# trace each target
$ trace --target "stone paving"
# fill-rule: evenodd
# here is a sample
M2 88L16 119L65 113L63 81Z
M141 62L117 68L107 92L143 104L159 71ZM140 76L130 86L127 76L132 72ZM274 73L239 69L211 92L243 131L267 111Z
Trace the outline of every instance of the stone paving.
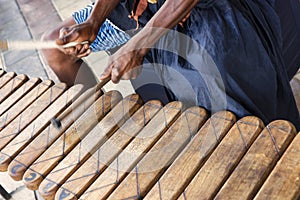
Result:
M39 31L31 32L30 27L34 27L33 23L29 26L26 16L27 18L29 14L32 10L26 10L34 7L30 6L20 6L25 5L25 1L5 0L0 0L0 40L24 40L35 39L41 36L36 33ZM48 76L46 72L42 62L38 51L32 50L34 51L8 51L0 52L0 68L4 69L7 71L13 71L19 74L26 74L30 77L40 77L43 79L48 79ZM36 199L33 191L29 191L21 182L16 182L11 179L6 173L0 173L0 184L9 192L13 199L32 200ZM40 30L40 34L43 32ZM0 195L0 199L4 199L1 197ZM35 16L31 16L32 18Z
M19 5L17 1L7 0L0 0L0 19L1 17L0 26L0 37L2 41L4 39L9 40L28 40L34 37L30 31L26 20L20 9ZM30 76L38 76L45 79L48 77L43 67L37 51L33 50L34 51L8 51L2 52L2 67L8 71L13 71L19 74L27 74Z

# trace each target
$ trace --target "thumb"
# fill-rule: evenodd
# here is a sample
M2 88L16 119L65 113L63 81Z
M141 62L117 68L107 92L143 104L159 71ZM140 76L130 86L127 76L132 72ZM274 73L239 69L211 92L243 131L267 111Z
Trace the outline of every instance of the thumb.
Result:
M101 80L103 80L111 76L113 65L109 65L109 66L105 68L104 72L101 74L100 79Z
M60 30L60 35L58 39L57 38L56 43L61 45L69 43L77 40L79 36L79 33L77 31L71 30L67 28L64 28Z

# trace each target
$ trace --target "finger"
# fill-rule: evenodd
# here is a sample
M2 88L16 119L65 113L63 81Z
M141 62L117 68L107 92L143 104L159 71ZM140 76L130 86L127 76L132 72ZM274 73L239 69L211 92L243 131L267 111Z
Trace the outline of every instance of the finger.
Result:
M75 51L76 55L77 56L86 52L87 50L84 45L78 44L74 47L76 48L76 53Z
M119 70L119 68L114 66L112 69L111 75L111 79L113 83L118 83L119 82L121 78L121 74Z
M76 45L76 47L78 50L78 54L82 54L86 53L89 49L89 45Z
M73 30L75 29L71 30L67 30L66 32L62 33L62 36L60 38L61 42L62 40L64 45L65 44L76 41L78 39L79 35L79 33L75 30L77 29Z
M101 75L100 78L101 80L105 79L110 76L111 76L112 69L113 65L111 64L112 65L108 65L108 67L106 67L104 71Z
M59 32L59 38L63 38L64 36L65 35L69 33L70 29L69 27L64 27L60 29Z
M64 27L60 29L59 32L59 37L56 41L57 44L60 45L66 44L65 38L65 34L66 35L68 34L70 30L69 27Z
M73 55L75 55L76 49L75 47L68 47L70 48L65 48L65 52L68 54Z
M91 53L91 49L88 49L84 52L82 52L78 55L77 56L78 58L82 58L87 56Z
M138 77L142 70L142 67L136 67L132 69L123 74L124 75L120 78L123 80L136 79Z

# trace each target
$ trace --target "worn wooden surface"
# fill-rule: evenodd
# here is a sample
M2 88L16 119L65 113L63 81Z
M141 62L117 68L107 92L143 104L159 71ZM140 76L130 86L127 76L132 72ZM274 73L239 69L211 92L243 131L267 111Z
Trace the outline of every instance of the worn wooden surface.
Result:
M267 177L281 155L291 141L295 135L295 127L288 122L284 121L274 121L266 127L251 146L247 153L243 158L239 164L235 169L231 175L226 181L214 199L252 199Z
M253 116L244 117L235 122L236 118L232 113L224 111L215 114L209 118L204 110L198 107L190 108L184 112L182 102L172 102L163 107L159 101L152 100L143 104L137 94L122 99L119 92L111 91L102 95L100 83L92 89L81 94L79 84L67 90L64 83L53 85L53 81L30 80L24 75L18 75L0 70L0 170L7 171L14 180L22 180L29 189L38 189L46 200L55 198L60 200L71 199L178 199L273 199L298 200L300 196L300 137L291 123L283 120L272 121L265 129L260 119ZM62 126L56 129L49 121L53 117L60 120Z
M193 139L189 144L177 158L174 162L162 176L159 180L146 196L145 199L173 199L179 197L187 185L200 168L205 162L207 158L212 152L216 147L232 126L236 120L234 115L229 112L221 112L213 115L202 127Z
M32 78L25 83L18 89L8 97L2 102L1 101L0 108L0 116L4 113L10 108L14 105L20 100L29 92L41 82L42 81L38 78Z
M81 165L79 170L80 171L76 172L77 176L73 175L74 180L76 183L73 184L72 191L79 191L87 188L90 183L98 177L100 172L119 155L122 151L139 132L153 117L162 107L161 102L154 100L148 102L144 105L137 111L133 115L129 120L114 133L111 137L107 139L103 145L99 147L97 151L93 153L89 159ZM39 190L42 196L46 199L53 199L57 190L58 190L59 186L63 184L73 173L64 173L60 179L58 176L59 171L52 171L41 184ZM73 181L72 179L68 179L68 182L72 183ZM74 167L71 168L74 170Z
M185 197L187 199L202 199L204 200L209 199L213 199L216 194L220 188L240 161L244 155L263 128L263 124L261 120L255 117L246 117L241 119L232 127L216 149L203 166L195 176L183 193L181 198Z
M275 168L262 187L255 198L255 200L264 200L268 199L277 200L289 199L300 200L300 135L299 133L290 145L287 150L275 167Z
M66 84L62 83L58 83L60 84L55 85L48 90L39 98L27 108L0 132L0 151L25 128L34 120L50 105L67 89ZM1 169L1 167L0 166L0 171L6 171L6 169ZM0 160L2 160L1 157Z
M300 80L296 78L293 78L290 82L291 87L293 92L296 103L299 113L300 113Z
M15 77L4 86L0 89L0 103L1 103L15 91L25 83L28 79L28 77L26 75L22 74Z
M27 169L46 149L50 147L53 142L60 136L86 111L100 96L102 94L101 91L96 91L90 98L86 99L85 93L73 102L81 101L81 98L84 98L87 100L78 107L73 107L73 103L61 114L58 116L65 115L65 117L61 119L61 124L62 124L61 128L56 128L51 124L33 140L30 144L26 146L26 148L19 153L8 166L8 173L13 179L17 181L22 180L24 174ZM110 91L107 95L111 95Z
M66 176L69 176L99 148L117 129L123 125L125 121L129 119L136 110L141 106L142 102L137 95L131 95L125 99L116 106L89 132L87 136L82 139L72 150L68 155L67 159L62 160L52 171L48 176L47 174L46 180L54 180L57 184L62 184Z
M118 93L114 93L115 95L110 96L106 95L102 96L99 100L95 102L94 106L90 107L71 127L67 130L36 160L29 168L25 173L23 177L23 181L26 186L30 189L37 190L40 184L43 179L58 163L62 159L79 143L81 139L85 137L90 130L108 113L115 104L121 100L121 95Z
M85 192L81 198L86 199L105 199L110 193L125 177L134 167L147 153L151 148L159 139L177 118L181 114L182 110L182 103L178 102L171 102L162 108L148 124L141 131L122 152L104 171L97 179ZM63 191L59 191L57 194L57 199L71 199L76 197L76 193L68 195L67 198L63 198ZM61 187L64 188L64 185Z
M170 166L173 161L178 155L190 140L192 139L208 117L205 110L198 107L192 107L183 113L180 118L175 121L174 123L145 156L134 168L130 173L120 184L116 189L107 199L142 199L145 195L152 187L166 169Z
M0 89L3 87L11 80L16 76L16 73L12 72L8 72L8 73L3 74L3 76L1 76L0 81Z
M2 130L17 117L22 114L25 109L26 109L35 101L49 89L53 84L53 82L48 80L43 82L38 85L21 99L21 100L15 103L10 109L5 111L0 117L0 131Z
M36 137L48 126L49 126L51 118L61 112L79 96L84 86L78 84L69 89L65 92L55 101L42 113L30 124L22 131L6 146L1 150L0 154L0 158L2 158L0 162L0 169L7 169L9 164L12 160L15 157Z

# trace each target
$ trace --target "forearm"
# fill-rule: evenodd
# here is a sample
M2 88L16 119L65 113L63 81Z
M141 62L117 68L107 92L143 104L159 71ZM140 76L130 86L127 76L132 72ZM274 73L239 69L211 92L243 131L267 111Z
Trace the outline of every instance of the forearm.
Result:
M143 51L147 52L149 48L151 48L167 31L171 29L180 22L183 18L187 16L198 2L200 0L167 0L164 4L141 31L132 39L131 43L135 43L137 48L143 48L142 52Z
M87 22L93 24L93 25L97 31L100 27L105 20L110 14L120 1L121 0L96 0L93 11L92 12L90 16L87 20Z

